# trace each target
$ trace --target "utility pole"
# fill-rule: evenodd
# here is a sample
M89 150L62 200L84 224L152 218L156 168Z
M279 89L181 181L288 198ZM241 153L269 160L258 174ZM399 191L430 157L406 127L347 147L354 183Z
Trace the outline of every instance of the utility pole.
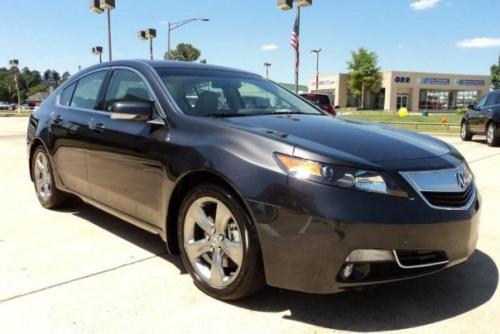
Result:
M19 84L18 69L19 64L19 60L17 59L13 59L9 61L10 66L14 69L14 79L16 88L17 100L18 101L17 106L17 113L20 113L21 109L21 100Z
M111 10L115 9L115 0L90 0L90 8L94 13L100 14L106 11L107 13L107 25L108 43L109 61L112 61L112 45L111 22L111 13L110 15Z
M98 55L99 57L99 61L100 65L102 63L102 59L103 47L101 46L97 46L92 48L92 52L94 55Z
M175 23L168 22L168 26L167 55L167 60L170 60L171 42L171 31L181 27L182 26L195 21L200 21L207 22L211 20L207 18L190 18L177 22L173 22Z
M292 44L296 52L295 73L295 92L298 93L299 87L299 78L300 56L300 50L299 52L300 44L300 25L301 7L306 7L312 5L312 0L277 0L277 7L282 10L289 10L293 8L293 3L295 2L297 9L296 18L296 22L294 28L294 32L296 40L294 41L295 45ZM294 37L292 34L292 40Z
M316 55L316 93L318 93L319 89L319 55L322 50L320 47L319 49L315 49L311 50L311 53L315 53Z
M265 63L264 64L264 65L266 69L266 78L269 79L269 67L273 65L272 64L267 62Z
M154 58L153 47L153 39L156 38L156 29L149 28L149 29L139 31L138 34L138 38L141 40L149 40L149 55L151 60L155 59Z

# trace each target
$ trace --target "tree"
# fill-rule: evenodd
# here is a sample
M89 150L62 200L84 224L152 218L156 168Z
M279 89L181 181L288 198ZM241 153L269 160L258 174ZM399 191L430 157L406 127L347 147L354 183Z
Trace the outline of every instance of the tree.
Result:
M500 89L500 58L499 56L498 63L499 64L496 64L492 65L490 69L491 71L491 75L492 85L494 89Z
M375 92L379 90L381 85L381 78L380 69L378 66L378 56L373 52L368 51L366 48L360 48L356 51L351 51L352 59L347 63L350 74L350 77L348 81L348 86L351 93L356 97L361 96L361 108L365 108L365 95L367 91Z
M52 84L56 86L60 81L61 78L59 73L57 71L48 69L44 72L43 79L47 84Z
M192 45L188 43L181 43L177 45L176 49L172 50L169 52L165 53L164 58L168 60L175 60L188 62L192 62L198 60L201 55L200 50L196 48Z
M62 82L63 82L70 78L71 74L67 71L66 71L62 74L61 81Z

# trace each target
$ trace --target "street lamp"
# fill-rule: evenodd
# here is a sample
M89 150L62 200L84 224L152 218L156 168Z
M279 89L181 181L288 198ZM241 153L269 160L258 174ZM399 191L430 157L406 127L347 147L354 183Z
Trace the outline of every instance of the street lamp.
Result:
M20 113L21 107L21 101L19 85L18 74L19 60L17 59L11 59L13 60L9 60L9 64L14 70L14 79L16 87L17 99L18 100L17 107L17 113Z
M316 93L318 93L319 89L319 55L322 50L320 47L319 49L315 49L311 50L311 53L316 54Z
M300 12L301 7L306 7L312 5L312 0L277 0L277 7L282 10L289 10L293 8L293 3L295 2L297 9L296 19L294 28L294 32L295 36L291 36L296 39L293 46L296 50L295 81L295 92L298 93L299 87L299 68L300 60L299 43L300 21L300 16L301 10Z
M264 65L266 69L266 78L269 79L269 67L273 65L272 64L267 62L265 63L264 64Z
M195 21L201 21L206 22L211 21L207 18L190 18L177 22L173 22L175 23L168 22L168 38L167 55L167 59L170 59L171 43L171 31L176 29L182 26Z
M97 47L93 47L91 50L94 55L98 55L99 57L99 62L102 63L102 59L103 47L101 46L95 46Z
M107 11L108 38L109 61L112 61L112 49L111 26L111 18L110 11L114 9L115 9L115 0L90 0L90 9L94 12L98 14L105 12L103 11Z
M146 30L142 30L138 32L138 38L141 40L149 40L149 45L150 59L152 60L154 59L153 52L153 39L156 38L156 29L155 29L150 28Z

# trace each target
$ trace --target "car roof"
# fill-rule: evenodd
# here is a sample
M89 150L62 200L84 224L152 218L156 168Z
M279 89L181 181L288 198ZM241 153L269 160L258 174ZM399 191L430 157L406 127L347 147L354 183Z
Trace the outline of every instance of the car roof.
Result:
M113 66L129 66L136 67L145 65L157 69L165 68L166 69L180 69L203 70L226 71L254 75L258 76L257 74L237 69L221 66L215 65L190 62L175 61L157 60L134 59L132 60L121 60L106 62L96 65L84 70L86 72L89 70L93 70L106 67Z

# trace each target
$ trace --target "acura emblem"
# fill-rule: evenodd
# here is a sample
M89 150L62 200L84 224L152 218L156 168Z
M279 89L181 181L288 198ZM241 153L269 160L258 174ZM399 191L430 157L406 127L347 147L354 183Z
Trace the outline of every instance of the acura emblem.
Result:
M466 184L464 173L461 171L457 173L457 178L458 184L460 188L464 189L466 185L465 182Z

